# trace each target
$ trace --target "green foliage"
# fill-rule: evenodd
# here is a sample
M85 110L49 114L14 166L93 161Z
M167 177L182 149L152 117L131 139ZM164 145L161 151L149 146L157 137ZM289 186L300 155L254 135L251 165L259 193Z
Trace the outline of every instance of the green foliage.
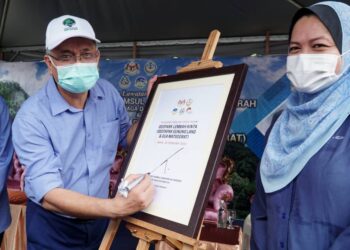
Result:
M251 196L255 193L255 180L256 170L259 163L259 159L249 148L242 144L234 141L226 143L223 155L233 160L234 162L234 167L228 179L228 184L230 184L234 191L234 200L228 206L237 210L237 217L243 219L249 214L250 210L250 200Z
M23 90L17 82L11 81L0 81L0 96L2 96L7 104L9 108L10 115L12 119L14 118L17 112L24 101L28 98L28 94Z

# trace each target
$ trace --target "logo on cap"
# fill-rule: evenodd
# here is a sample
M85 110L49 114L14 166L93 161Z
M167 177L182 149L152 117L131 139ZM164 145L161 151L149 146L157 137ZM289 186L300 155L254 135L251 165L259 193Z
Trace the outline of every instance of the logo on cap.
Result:
M70 18L68 18L63 21L63 25L70 27L72 27L75 23L74 19Z
M67 27L63 29L65 30L63 31L71 30L75 30L79 29L77 27L73 27L76 23L74 19L70 18L68 18L63 21L63 25Z

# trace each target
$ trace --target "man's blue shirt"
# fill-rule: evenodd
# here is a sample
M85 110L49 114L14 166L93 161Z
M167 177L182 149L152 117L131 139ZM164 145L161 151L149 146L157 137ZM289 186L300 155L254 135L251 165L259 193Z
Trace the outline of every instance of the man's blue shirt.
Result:
M13 145L21 163L26 167L25 182L25 192L29 199L39 203L47 192L55 188L62 188L67 189L91 196L103 198L108 197L109 177L109 170L114 160L119 142L126 146L126 136L131 124L123 100L115 88L107 81L99 79L96 84L90 91L84 109L77 109L68 104L58 91L52 77L48 82L39 92L28 99L17 114L13 126Z
M0 233L4 231L9 225L11 221L9 205L8 196L7 192L6 185L8 174L9 169L13 154L13 148L11 140L11 123L8 109L3 99L0 96Z

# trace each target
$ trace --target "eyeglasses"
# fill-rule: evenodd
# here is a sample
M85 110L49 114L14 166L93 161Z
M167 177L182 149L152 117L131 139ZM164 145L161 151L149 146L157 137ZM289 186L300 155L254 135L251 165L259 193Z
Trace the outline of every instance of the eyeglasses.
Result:
M79 61L85 63L94 62L95 60L98 56L98 52L90 53L89 51L88 53L84 53L79 55L69 54L63 54L59 56L53 56L52 54L48 54L48 56L49 56L57 61L58 61L65 64L74 64L79 58Z

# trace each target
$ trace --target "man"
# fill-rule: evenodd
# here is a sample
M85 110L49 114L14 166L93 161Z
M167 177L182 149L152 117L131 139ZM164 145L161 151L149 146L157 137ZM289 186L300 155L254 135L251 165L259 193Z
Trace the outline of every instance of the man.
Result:
M115 88L108 82L99 78L98 65L100 54L96 47L97 40L90 24L85 20L77 17L65 15L52 20L48 25L46 33L46 46L47 52L44 59L52 76L44 87L24 103L16 116L13 126L13 144L22 164L26 166L25 183L25 192L29 199L27 206L27 231L28 249L97 249L102 239L109 218L117 218L134 213L148 206L153 198L154 188L148 175L143 181L129 192L127 199L119 195L112 199L108 199L109 171L115 157L118 144L126 146L133 136L134 127L130 127L130 122L122 99ZM129 176L126 180L131 181L139 176Z
M11 124L8 109L3 99L0 96L0 247L2 242L4 232L11 222L10 211L7 191L6 184L8 173L10 166L13 154L13 148L11 140Z

